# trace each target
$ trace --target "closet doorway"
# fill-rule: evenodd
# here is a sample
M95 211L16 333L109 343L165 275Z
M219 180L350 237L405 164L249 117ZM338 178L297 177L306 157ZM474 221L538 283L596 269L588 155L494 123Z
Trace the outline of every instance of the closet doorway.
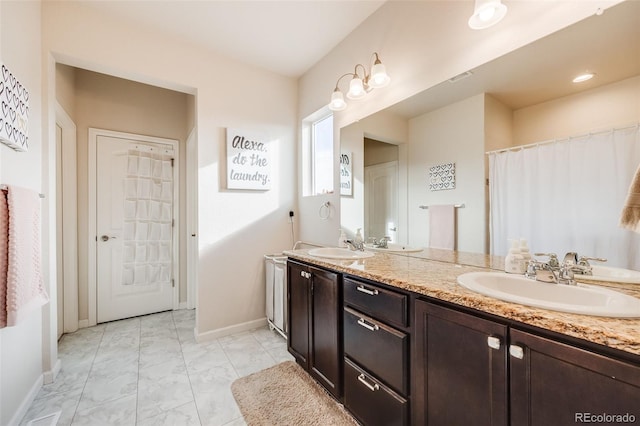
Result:
M89 245L89 318L99 323L177 308L178 294L174 279L178 274L177 249L178 197L178 141L174 140L89 128L89 209L90 226L89 238L94 239Z

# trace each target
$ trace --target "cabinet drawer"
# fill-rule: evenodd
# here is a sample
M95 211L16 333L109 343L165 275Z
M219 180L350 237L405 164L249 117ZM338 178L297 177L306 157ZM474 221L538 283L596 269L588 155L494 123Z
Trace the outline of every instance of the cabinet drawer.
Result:
M408 335L349 308L344 307L344 351L347 356L375 375L389 386L404 395L408 395Z
M344 278L344 302L355 307L359 310L383 321L388 321L403 327L408 326L408 296L373 285L360 282L348 278Z
M386 426L397 425L408 425L408 401L362 370L357 365L345 358L344 379L344 406L363 424L369 426L382 425Z

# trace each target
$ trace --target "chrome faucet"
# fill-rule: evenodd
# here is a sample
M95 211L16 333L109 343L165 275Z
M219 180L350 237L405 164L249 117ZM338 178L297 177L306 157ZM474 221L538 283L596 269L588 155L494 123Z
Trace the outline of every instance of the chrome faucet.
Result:
M562 264L559 264L557 255L550 253L535 253L536 257L544 255L549 256L549 262L543 262L533 259L529 262L525 276L530 279L534 279L542 282L569 285L576 285L574 278L575 273L586 275L591 274L591 266L578 263L578 258L576 252L570 252L565 255Z
M348 240L345 240L345 243L350 246L351 250L365 251L364 250L364 244L363 242L355 241L350 239L346 239Z

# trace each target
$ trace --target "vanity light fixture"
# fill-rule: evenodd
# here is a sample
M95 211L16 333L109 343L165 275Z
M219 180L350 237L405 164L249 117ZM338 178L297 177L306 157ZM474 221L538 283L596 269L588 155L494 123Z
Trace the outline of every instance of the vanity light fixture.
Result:
M574 83L579 83L587 81L591 79L595 76L595 73L589 72L585 72L575 77L572 81Z
M355 100L363 99L372 89L385 87L390 82L390 78L386 71L385 67L380 60L377 51L372 54L373 64L369 73L363 64L356 64L353 73L347 73L342 75L338 79L329 104L329 108L333 111L341 111L346 109L347 105L342 92L339 87L339 83L343 78L348 76L352 77L349 85L349 89L346 95L348 99ZM359 72L359 66L361 69L361 75Z
M484 29L494 25L503 19L507 11L507 7L499 0L475 0L474 14L469 18L468 23L469 27L473 29Z

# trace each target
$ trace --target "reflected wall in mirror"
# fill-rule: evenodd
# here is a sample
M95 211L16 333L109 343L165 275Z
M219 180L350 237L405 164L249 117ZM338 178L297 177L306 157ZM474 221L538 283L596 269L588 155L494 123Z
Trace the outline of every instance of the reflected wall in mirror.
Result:
M607 10L602 16L593 16L473 70L463 78L453 78L384 110L341 128L342 148L353 152L354 192L352 197L341 199L341 223L348 232L365 227L364 139L369 138L396 145L398 149L398 213L397 242L425 248L428 244L428 210L419 209L420 205L449 204L465 204L465 209L457 209L457 250L489 254L489 211L487 151L577 136L592 132L622 127L640 123L640 2L626 1ZM454 190L431 192L428 188L428 171L431 166L443 163L456 163L456 186ZM594 71L597 77L578 85L570 81L584 70ZM598 256L593 247L571 247L581 254ZM552 247L530 247L535 251L563 251L565 246ZM597 209L598 192L607 188L593 187L594 209ZM548 220L555 220L560 212L547 212Z

